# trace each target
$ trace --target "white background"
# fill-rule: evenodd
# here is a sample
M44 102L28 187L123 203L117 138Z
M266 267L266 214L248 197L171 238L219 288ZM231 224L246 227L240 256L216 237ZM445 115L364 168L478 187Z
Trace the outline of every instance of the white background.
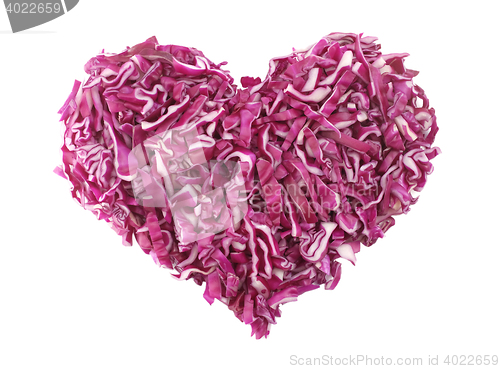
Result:
M0 10L1 203L0 292L0 368L97 368L278 368L295 367L290 357L310 358L325 355L339 358L365 354L373 358L423 358L425 365L430 355L442 361L446 355L500 355L500 283L499 200L499 34L495 1L421 1L415 2L393 1L160 1L144 0L135 2L83 0L71 11L57 20L27 31L12 35L5 10ZM400 216L386 237L370 248L362 247L356 266L344 263L342 279L334 291L319 289L300 296L299 301L282 306L282 316L267 339L255 340L246 327L219 301L209 306L202 297L203 289L190 281L176 282L167 271L159 268L138 246L124 247L118 235L71 199L68 183L51 172L60 162L60 125L57 112L70 92L75 79L83 79L85 62L103 49L116 53L155 34L160 42L196 47L215 63L225 61L237 83L243 75L264 77L270 59L313 44L326 34L337 31L361 33L378 37L384 53L409 52L405 65L422 73L414 81L424 88L437 115L440 128L436 143L444 152L433 161L435 168L419 201L408 215Z

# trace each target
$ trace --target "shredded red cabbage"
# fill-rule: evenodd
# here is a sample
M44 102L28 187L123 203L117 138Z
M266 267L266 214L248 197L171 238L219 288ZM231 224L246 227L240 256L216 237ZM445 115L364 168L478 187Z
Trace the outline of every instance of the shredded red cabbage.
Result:
M376 38L348 33L331 33L306 50L272 59L266 79L246 77L241 79L242 89L235 86L230 74L194 48L159 44L153 37L118 54L101 54L89 60L85 66L88 77L84 83L76 81L69 97L59 112L64 123L63 164L54 171L71 182L73 196L82 206L110 224L123 239L123 245L132 245L134 237L144 252L152 256L157 264L175 271L174 276L180 280L191 279L205 287L204 297L210 304L216 299L227 305L237 318L250 325L256 338L266 336L280 314L280 306L321 285L330 290L338 284L341 273L340 257L354 263L361 244L370 246L396 223L393 216L408 212L433 169L430 161L441 151L432 145L438 130L434 111L422 89L412 82L418 71L406 69L403 62L408 54L381 54Z

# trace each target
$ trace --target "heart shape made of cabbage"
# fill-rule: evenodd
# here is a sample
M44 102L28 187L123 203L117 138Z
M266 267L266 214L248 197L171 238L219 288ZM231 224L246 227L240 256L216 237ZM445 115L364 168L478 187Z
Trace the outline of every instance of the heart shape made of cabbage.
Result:
M159 44L153 37L118 54L101 54L90 59L85 68L88 77L84 83L76 81L69 97L59 112L64 125L63 162L55 171L72 183L72 195L86 208L105 221L121 236L125 245L132 245L132 239L161 266L174 270L178 279L191 279L205 287L204 297L210 303L217 299L226 304L239 320L252 326L252 334L259 338L266 336L280 314L279 306L320 285L331 291L339 282L342 258L354 263L361 244L370 246L394 225L394 216L408 212L433 169L430 162L441 150L432 146L438 129L434 111L422 89L412 82L418 72L405 68L403 61L408 54L382 54L375 38L349 33L331 33L307 49L271 59L266 79L242 77L242 88L238 88L229 74L194 48Z

